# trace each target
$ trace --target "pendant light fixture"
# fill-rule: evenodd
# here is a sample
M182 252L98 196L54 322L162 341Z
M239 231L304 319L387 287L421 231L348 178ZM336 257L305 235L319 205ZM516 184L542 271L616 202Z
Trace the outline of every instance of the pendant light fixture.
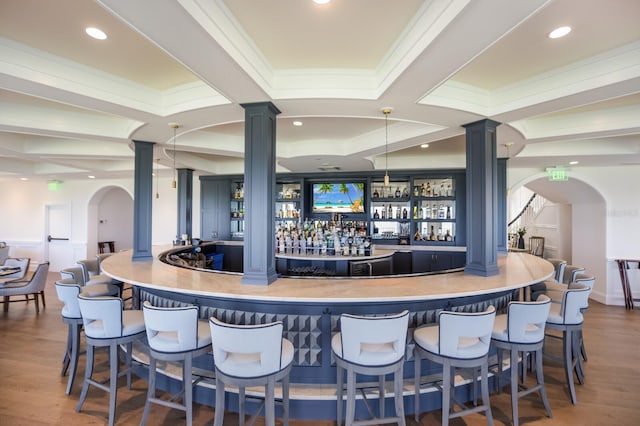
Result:
M381 110L385 116L385 167L384 186L389 188L390 184L388 173L388 115L391 113L392 109L391 107L386 107Z
M181 126L177 123L169 123L169 125L173 130L173 173L172 188L176 189L177 187L176 172L176 133L177 129Z

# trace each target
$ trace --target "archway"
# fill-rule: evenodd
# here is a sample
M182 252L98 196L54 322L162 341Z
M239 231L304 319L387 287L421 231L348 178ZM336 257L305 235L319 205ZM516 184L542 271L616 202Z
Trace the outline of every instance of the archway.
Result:
M568 263L585 267L588 274L596 276L596 283L592 296L596 300L606 304L607 286L606 229L606 202L603 196L591 185L577 178L570 178L566 181L550 181L547 176L538 174L518 183L511 189L515 190L523 186L540 195L553 203L556 210L556 223L542 223L541 226L555 226L558 230L558 241L555 256L565 259ZM555 215L545 215L546 220Z
M133 196L125 189L118 186L110 185L97 190L89 200L87 215L88 228L87 233L87 258L93 257L98 251L98 241L114 241L115 251L132 248L133 242Z

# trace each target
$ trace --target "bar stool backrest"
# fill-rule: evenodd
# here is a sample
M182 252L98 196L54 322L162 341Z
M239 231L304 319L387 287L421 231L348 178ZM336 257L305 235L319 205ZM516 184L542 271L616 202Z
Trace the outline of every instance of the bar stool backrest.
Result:
M257 377L269 375L280 371L283 367L281 363L283 325L281 321L264 324L250 325L238 325L225 323L213 317L209 320L210 324L215 367L226 375L237 377Z
M576 284L580 284L588 286L592 291L595 283L595 277L591 276L587 274L580 273L575 276L573 283L569 284L568 288L574 288Z
M99 275L99 268L97 259L83 259L76 262L81 266L84 276L85 282L88 282L92 276Z
M81 293L78 297L79 304L82 316L85 333L87 337L99 339L109 339L123 336L123 330L123 302L121 298L108 296L92 297L85 296Z
M398 314L382 316L360 316L348 314L342 314L340 319L342 356L344 360L355 364L372 366L392 364L405 356L408 324L408 311L406 310Z
M194 306L174 307L170 308L158 307L153 306L149 301L145 301L143 305L143 311L148 343L151 348L156 351L172 353L195 350L198 346L198 308Z
M76 267L71 267L60 270L60 274L62 279L69 279L73 280L73 282L81 285L85 284L84 276L82 268L80 266Z
M470 359L482 357L488 353L496 313L494 306L489 306L485 311L476 313L441 311L439 315L439 354L448 357L463 359Z
M549 314L551 303L551 299L545 295L540 295L536 301L530 302L519 302L513 301L509 303L508 308L507 325L508 341L514 343L536 343L544 340L545 325Z
M560 313L564 324L568 325L575 324L581 324L583 321L583 317L582 310L588 307L588 299L592 289L586 285L574 283L572 288L565 291L563 296L561 309Z
M565 283L565 284L569 284L573 282L574 282L576 275L585 271L585 268L577 266L571 265L566 265L563 276L563 280L561 281Z
M58 298L63 303L62 316L66 318L74 318L78 319L82 317L78 300L78 296L81 291L81 286L69 279L65 279L63 280L56 281L55 285Z

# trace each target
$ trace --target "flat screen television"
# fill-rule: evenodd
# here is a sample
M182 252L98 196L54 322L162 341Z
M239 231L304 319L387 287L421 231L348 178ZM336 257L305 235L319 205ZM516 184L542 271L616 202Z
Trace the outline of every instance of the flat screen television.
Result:
M364 198L365 184L362 182L335 182L331 183L314 183L312 186L312 213L365 213L365 202Z

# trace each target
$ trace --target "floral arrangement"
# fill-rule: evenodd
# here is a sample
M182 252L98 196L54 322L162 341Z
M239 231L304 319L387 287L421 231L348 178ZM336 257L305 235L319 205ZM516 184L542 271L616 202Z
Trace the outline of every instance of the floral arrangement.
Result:
M520 227L522 228L518 228L517 232L521 238L522 237L526 234L526 227Z

